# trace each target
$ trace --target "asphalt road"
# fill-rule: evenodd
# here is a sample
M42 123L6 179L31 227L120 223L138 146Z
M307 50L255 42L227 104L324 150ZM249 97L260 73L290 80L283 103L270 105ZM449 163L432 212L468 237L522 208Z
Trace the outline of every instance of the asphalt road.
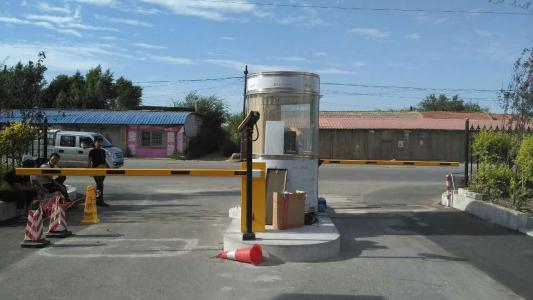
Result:
M229 222L228 209L240 203L240 181L234 178L106 177L106 197L112 207L99 210L100 225L80 225L82 207L68 211L69 227L77 236L62 240L54 240L54 246L40 250L22 249L18 246L23 237L24 226L8 222L0 224L0 299L292 299L502 299L533 298L533 238L485 222L455 210L441 207L436 204L444 187L444 174L461 169L429 167L399 167L323 165L320 169L320 195L326 196L332 218L341 233L341 254L332 260L318 263L292 263L268 262L256 267L244 264L212 258L222 247L222 234ZM128 160L127 167L206 168L238 168L239 164L222 162L183 162L167 160ZM69 178L70 183L83 191L92 178Z

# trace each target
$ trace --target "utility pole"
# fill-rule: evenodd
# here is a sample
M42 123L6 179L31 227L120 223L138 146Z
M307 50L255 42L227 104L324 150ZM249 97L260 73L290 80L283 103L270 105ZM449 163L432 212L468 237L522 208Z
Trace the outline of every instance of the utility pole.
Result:
M244 82L243 103L243 110L242 115L243 119L245 118L246 114L246 105L247 95L246 97L247 91L247 80L248 72L247 65L245 65L244 76ZM245 138L246 133L242 131L241 136L241 144L240 155L241 161L244 161L245 153L246 149L245 140L246 136Z

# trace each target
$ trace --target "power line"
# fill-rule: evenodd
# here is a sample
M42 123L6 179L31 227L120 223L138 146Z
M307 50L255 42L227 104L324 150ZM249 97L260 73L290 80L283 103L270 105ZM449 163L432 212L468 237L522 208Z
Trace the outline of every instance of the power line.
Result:
M399 89L417 90L422 91L444 91L444 90L448 91L479 92L489 92L493 93L502 91L501 90L489 89L457 88L434 88L422 87L406 86L384 85L376 85L360 84L342 83L328 82L324 82L320 85L341 86L361 87L370 88L385 88L392 89L390 88Z
M461 92L491 93L497 93L503 91L498 89L489 89L467 88L452 88L448 87L444 88L428 87L407 86L389 85L356 84L354 83L326 82L321 82L320 86L335 86L358 87L366 88L389 89L399 89L415 91L436 92L440 91ZM164 80L142 81L133 82L138 84L161 83L165 83L165 85L159 85L143 86L146 87L167 87L174 83L208 82L213 81L220 81L238 79L243 79L243 76L234 76L230 77L209 78L191 79ZM215 87L202 88L206 89L217 88ZM366 93L366 95L372 95L367 93Z
M242 76L236 76L232 77L227 77L213 78L193 79L188 79L168 80L163 80L143 81L138 81L132 83L138 84L157 83L171 83L192 82L201 82L214 81L218 81L236 79L241 79L244 77Z
M478 14L501 15L518 15L533 16L533 13L521 12L512 12L490 11L453 10L443 10L421 9L384 8L362 7L335 6L323 5L292 4L284 4L260 2L253 2L213 0L193 0L197 2L219 3L234 4L250 5L263 6L280 7L295 8L310 8L321 9L342 10L365 11L374 11L397 12L412 12L435 13L460 14Z

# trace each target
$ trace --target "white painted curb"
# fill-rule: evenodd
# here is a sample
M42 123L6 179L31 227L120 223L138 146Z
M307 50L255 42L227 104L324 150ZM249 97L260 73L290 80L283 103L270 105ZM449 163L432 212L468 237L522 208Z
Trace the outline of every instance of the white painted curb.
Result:
M454 208L476 216L482 219L510 229L519 231L529 235L533 236L533 218L526 213L522 213L511 209L499 206L495 204L479 200L480 195L460 188L458 191L454 191L450 201L447 197L447 192L444 192L441 197L441 205Z

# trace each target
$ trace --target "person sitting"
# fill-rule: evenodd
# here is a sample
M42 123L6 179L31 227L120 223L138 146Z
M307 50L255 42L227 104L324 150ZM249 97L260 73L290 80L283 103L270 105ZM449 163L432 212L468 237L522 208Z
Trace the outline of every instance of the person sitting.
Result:
M32 183L29 176L22 176L16 175L14 168L3 175L0 181L0 200L7 202L15 202L16 200L17 214L21 222L25 221L27 217L27 211L31 202L36 198L38 194L35 187ZM34 159L29 155L25 155L22 159L22 167L27 168L35 167Z
M64 184L66 177L64 176L59 176L54 179L53 176L48 176L45 175L41 176L36 176L32 177L35 181L39 183L48 193L59 192L62 194L65 199L65 201L70 202L70 201L66 187ZM39 166L42 168L57 168L61 156L57 153L52 153L49 158L48 162Z

